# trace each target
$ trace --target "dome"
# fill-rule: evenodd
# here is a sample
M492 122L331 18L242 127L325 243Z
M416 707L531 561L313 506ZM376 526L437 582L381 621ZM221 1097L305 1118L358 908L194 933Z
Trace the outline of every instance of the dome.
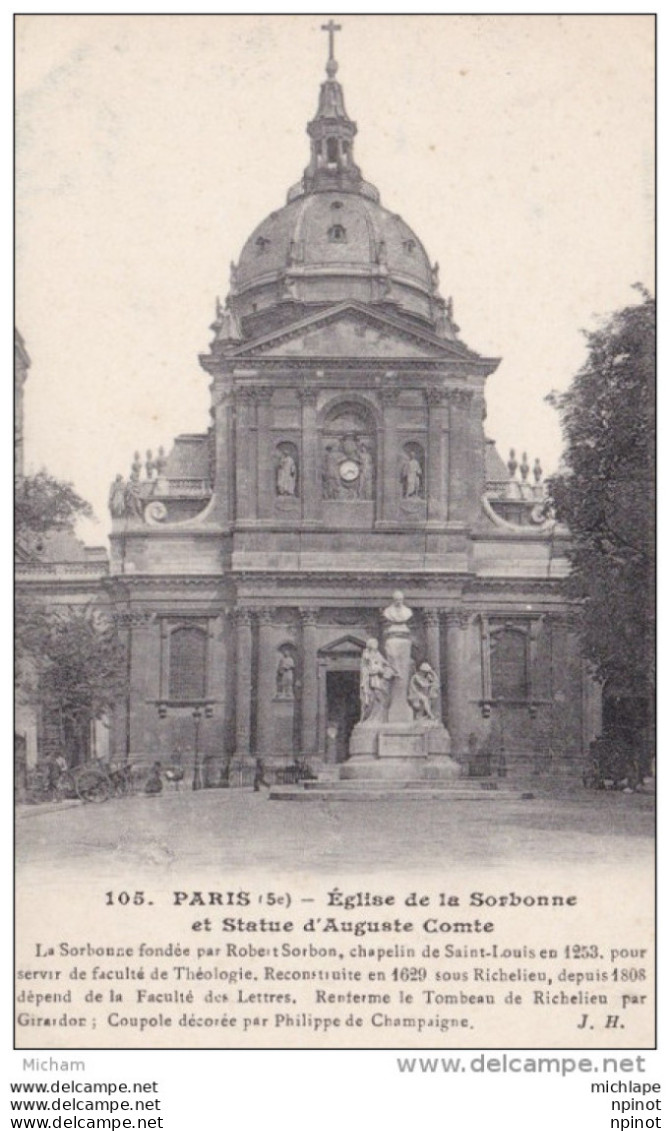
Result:
M409 226L396 214L391 213L372 198L359 192L327 189L299 196L279 211L271 213L254 231L245 244L234 272L235 311L241 317L269 308L282 300L310 304L324 304L349 299L365 302L383 302L397 304L409 313L433 322L434 274L423 245Z
M377 188L365 181L354 159L354 139L358 129L346 112L342 87L335 79L336 70L331 33L330 56L326 67L327 79L321 84L316 115L306 126L310 142L310 161L300 181L289 190L286 206L266 217L246 241L237 264L231 265L231 287L225 314L216 325L220 339L239 340L333 303L349 300L380 305L423 322L442 337L455 338L450 304L445 304L438 291L437 267L432 267L421 241L399 215L390 212L381 205Z

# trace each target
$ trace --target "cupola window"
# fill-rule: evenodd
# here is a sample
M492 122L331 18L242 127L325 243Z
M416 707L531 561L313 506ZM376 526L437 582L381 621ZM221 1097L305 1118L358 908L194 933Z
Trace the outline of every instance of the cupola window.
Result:
M416 248L416 242L411 239L407 239L403 241L403 245L404 249L407 254L413 254Z
M334 201L330 206L332 210L338 210L343 208L343 203L340 201Z
M264 254L271 242L269 238L262 236L260 236L256 239L255 244L258 255Z
M346 230L342 224L333 224L328 231L328 237L330 242L338 243L342 243L346 242Z

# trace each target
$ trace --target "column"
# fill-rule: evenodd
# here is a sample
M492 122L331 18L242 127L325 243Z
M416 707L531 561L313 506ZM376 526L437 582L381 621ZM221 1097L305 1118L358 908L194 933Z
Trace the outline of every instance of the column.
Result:
M244 388L239 388L236 394L236 436L235 453L237 517L243 520L252 516L251 477L251 460L252 456L251 433L251 422L253 405L252 390Z
M435 609L424 609L423 614L426 636L426 657L441 683L440 668L440 636L439 611Z
M447 507L447 472L444 448L444 434L448 427L448 403L446 390L432 387L426 391L428 406L427 492L427 518L429 523L442 524L446 521Z
M319 461L317 421L317 389L301 388L297 392L301 405L301 466L300 470L303 522L315 523L319 520L321 512L321 472Z
M235 703L236 725L236 752L238 756L248 756L250 749L250 723L251 701L251 659L252 649L251 616L249 609L241 608L235 611L236 639L236 694Z
M257 411L257 472L256 479L257 501L257 513L259 517L268 517L272 515L275 491L273 479L273 461L271 419L272 412L271 403L273 392L271 387L255 388Z
M234 503L232 488L234 471L233 420L233 412L232 397L229 389L223 388L216 391L217 399L214 406L216 455L215 462L215 481L214 485L216 513L219 520L225 526L229 526L234 514Z
M258 613L259 630L258 645L259 651L258 655L257 742L259 754L264 756L272 752L275 746L273 732L273 702L276 689L276 664L273 628L273 613L271 609L261 609Z
M300 608L300 615L302 630L302 732L301 753L308 756L316 752L317 743L318 695L317 664L317 610L313 608Z
M153 613L137 609L130 611L128 623L129 631L128 743L130 755L149 752L157 739L157 716L155 707L150 705L160 693L159 667L160 663L160 633Z
M468 407L472 398L472 390L456 389L449 393L450 411L448 501L448 516L450 521L465 523L469 516L468 494L469 490L470 458L469 460L470 433Z
M447 701L447 726L450 734L452 747L452 756L460 760L465 757L467 749L465 730L467 715L467 687L465 649L466 631L470 622L469 615L457 610L451 610L445 615L446 633Z
M381 396L383 408L383 421L381 433L383 446L381 457L381 474L378 474L378 502L376 513L381 516L383 522L398 523L398 513L399 479L398 477L399 461L397 434L397 406L398 390L393 388L382 389Z

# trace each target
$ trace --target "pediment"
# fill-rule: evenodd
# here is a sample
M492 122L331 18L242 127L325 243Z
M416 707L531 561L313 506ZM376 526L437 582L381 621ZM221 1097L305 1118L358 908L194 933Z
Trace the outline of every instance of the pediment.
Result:
M274 358L381 358L474 360L476 356L459 343L446 342L435 337L431 332L356 304L341 304L338 306L277 330L240 347L234 352L234 356L261 355Z
M365 641L351 635L346 635L323 647L319 651L320 655L325 655L334 656L343 655L360 654L365 647Z

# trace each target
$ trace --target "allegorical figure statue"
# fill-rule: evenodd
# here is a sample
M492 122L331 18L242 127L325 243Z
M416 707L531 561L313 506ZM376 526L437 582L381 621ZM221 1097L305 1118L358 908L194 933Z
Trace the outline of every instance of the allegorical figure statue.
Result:
M296 493L297 471L296 463L292 455L287 452L283 452L280 456L277 468L276 479L276 485L277 495L287 497L295 497Z
M110 488L108 504L111 515L116 518L123 518L126 513L126 486L122 475L118 473Z
M391 684L397 674L395 668L383 655L379 649L376 638L370 638L361 656L360 681L361 707L361 722L382 722L386 720Z
M408 691L408 700L414 712L415 720L427 720L435 722L439 721L433 711L433 706L439 698L440 688L438 677L434 670L428 662L423 662L416 673L410 679Z
M125 510L126 515L143 519L143 501L140 480L134 473L126 483L124 496Z
M360 441L358 459L360 466L360 477L359 496L361 499L368 500L372 499L373 473L373 458L367 443Z
M283 652L280 657L277 668L277 699L293 700L294 696L295 661L289 652Z

